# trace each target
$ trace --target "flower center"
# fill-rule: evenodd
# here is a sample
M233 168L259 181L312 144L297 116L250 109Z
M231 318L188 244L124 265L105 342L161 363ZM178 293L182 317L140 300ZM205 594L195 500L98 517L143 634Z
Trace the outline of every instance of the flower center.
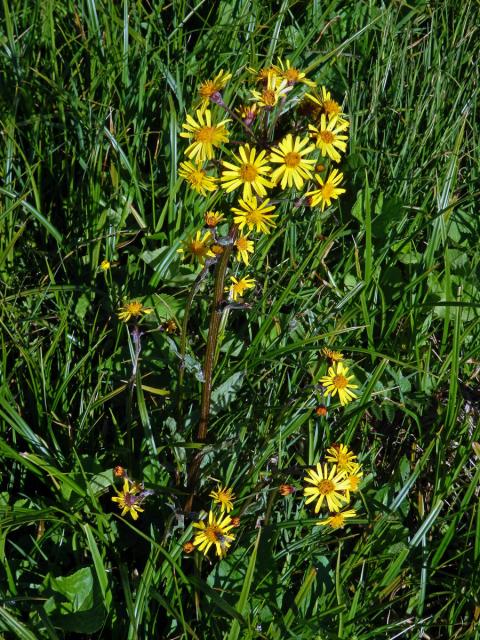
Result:
M293 84L297 82L299 79L300 75L297 69L293 68L289 68L285 73L285 77L287 80L289 84Z
M193 240L190 245L190 249L191 253L196 255L198 256L202 256L206 253L207 249L204 244L203 242Z
M284 160L287 167L291 167L292 168L296 167L300 164L301 158L300 154L296 152L290 152L285 155L285 159Z
M249 249L248 248L248 242L249 242L247 238L243 236L242 236L237 239L236 243L236 247L241 251ZM229 498L223 493L219 493L219 499L221 500L225 500Z
M270 106L274 106L276 103L276 95L274 91L270 89L265 89L262 93L262 98L265 105Z
M258 174L257 170L254 165L248 164L244 164L240 169L240 176L243 181L248 182L253 182L256 178Z
M335 136L331 131L326 130L319 132L319 136L322 141L327 144L331 144L335 139Z
M332 481L327 479L323 479L325 480L320 481L318 485L318 489L321 494L326 495L331 493L334 491L335 487Z
M141 314L142 308L143 305L139 302L132 302L128 304L127 305L127 311L133 316L137 316Z
M136 496L128 492L124 494L124 502L125 506L132 507L135 503L136 505L137 500Z
M208 540L210 542L216 542L220 540L223 535L222 531L219 526L214 525L210 525L212 526L207 526L204 531L204 535Z
M323 107L326 114L330 115L338 115L340 112L340 107L338 103L336 101L332 100L325 100L323 103Z
M348 385L348 381L346 377L340 374L341 375L336 375L333 379L333 384L335 388L339 389L343 389L347 387Z
M247 224L256 224L262 221L263 217L261 213L257 210L253 210L253 211L248 212L245 217Z
M347 465L348 463L348 458L346 454L342 453L338 453L337 456L338 468L343 467Z
M348 477L349 485L349 489L352 491L357 491L359 485L360 479L357 477L353 476L349 478Z
M214 139L215 135L215 128L206 126L201 128L196 132L195 137L196 141L206 143L212 143Z
M189 179L190 183L195 186L199 186L202 185L205 175L206 175L204 171L200 171L196 170L190 174Z
M200 96L206 98L208 98L214 94L218 90L216 84L212 81L205 81L201 86L199 90Z
M344 524L345 520L344 515L340 513L336 515L331 517L330 522L331 526L334 528L341 528Z

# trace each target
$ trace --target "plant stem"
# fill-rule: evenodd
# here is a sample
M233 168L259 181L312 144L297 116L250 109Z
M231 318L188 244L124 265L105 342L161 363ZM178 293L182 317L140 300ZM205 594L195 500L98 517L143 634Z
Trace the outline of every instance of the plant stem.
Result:
M203 371L204 375L199 424L197 435L197 442L204 443L207 436L211 397L213 372L216 348L221 318L223 312L222 305L224 298L224 282L227 268L237 230L234 226L229 233L232 242L226 246L216 267L214 291ZM186 512L191 511L195 487L197 483L203 453L201 449L194 457L189 470L187 486L190 494L185 507Z

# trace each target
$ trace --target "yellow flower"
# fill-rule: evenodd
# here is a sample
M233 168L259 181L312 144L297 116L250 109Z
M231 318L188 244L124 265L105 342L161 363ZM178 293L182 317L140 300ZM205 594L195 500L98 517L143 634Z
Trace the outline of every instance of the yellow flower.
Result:
M244 291L255 286L255 280L251 278L245 277L238 280L233 276L229 276L233 284L229 287L226 287L224 290L229 292L229 297L235 302L239 297L243 297Z
M219 212L211 211L207 211L204 216L204 221L207 227L215 227L222 222L225 218L223 214Z
M304 488L304 495L307 496L306 505L316 500L315 513L318 513L325 499L329 510L333 512L338 512L342 506L342 502L347 503L348 501L343 493L347 487L344 472L339 472L336 465L332 465L330 469L328 464L324 464L323 469L320 463L317 463L316 470L312 469L307 470L307 476L303 479L314 486Z
M125 478L122 491L120 493L116 488L115 490L118 495L117 497L113 497L111 500L118 503L122 511L121 515L123 516L129 512L134 521L138 519L138 512L142 512L144 511L139 505L140 498L137 495L141 489L138 485L134 484L130 488L129 480Z
M321 188L305 193L305 196L310 197L309 203L311 207L321 203L323 204L321 209L323 212L326 206L331 206L331 199L338 199L338 196L347 191L336 186L340 184L343 179L343 174L336 169L334 169L325 181L316 173L315 178Z
M230 531L233 526L231 517L227 515L222 519L222 514L218 517L210 510L208 517L208 522L201 521L193 523L193 527L199 530L195 535L193 543L201 551L206 555L212 545L215 545L216 553L219 558L225 557L227 551L235 537Z
M244 235L240 235L235 242L235 246L237 250L237 260L242 261L247 265L249 264L249 253L254 253L254 243L248 239L248 234Z
M331 94L324 85L320 90L320 94L305 94L305 98L317 108L316 113L317 117L323 113L326 115L328 120L336 118L337 120L337 125L346 130L349 126L349 121L342 117L343 115L342 108L339 103L332 99Z
M308 127L310 133L310 137L315 140L315 145L324 157L329 156L334 162L338 162L342 159L337 149L343 152L346 150L346 141L349 137L341 133L344 129L339 126L336 118L334 118L327 122L325 114L321 114L318 128L310 124Z
M223 89L232 76L232 73L224 72L223 68L214 78L213 80L208 80L201 83L199 90L199 94L202 101L202 105L203 107L207 106L211 98L213 97Z
M210 231L206 231L202 239L201 230L198 230L195 236L191 237L183 243L183 248L178 249L178 253L184 253L190 256L191 260L198 259L199 263L203 265L207 257L215 257L215 254L211 251L210 242L212 235Z
M256 102L252 104L246 105L245 104L236 109L236 111L241 118L245 121L245 123L249 126L257 116L258 111Z
M100 267L103 271L108 271L111 267L111 262L105 259L101 262Z
M278 66L274 65L273 69L274 68L279 76L287 81L287 84L290 86L297 84L299 82L311 87L316 87L316 82L311 80L307 79L305 73L292 66L290 60L287 59L285 65L279 57L278 59Z
M359 387L357 385L350 382L355 376L347 376L348 368L344 366L342 362L336 364L334 363L328 370L328 375L321 378L320 383L326 388L324 396L325 395L331 394L332 398L337 392L342 405L345 405L357 397L351 390Z
M268 234L271 228L276 227L275 218L279 216L270 212L276 210L274 206L269 204L270 200L267 198L261 203L257 204L257 200L255 196L245 200L239 199L239 208L232 207L232 211L237 214L234 218L234 222L239 225L241 231L246 225L250 231L256 227L256 231Z
M256 82L267 83L270 77L272 76L276 77L277 71L273 65L268 67L264 67L257 71L257 70L251 67L247 67L247 71L251 73L256 76Z
M337 513L321 521L316 522L316 525L322 526L326 525L330 525L334 529L343 528L345 524L345 520L349 518L353 518L357 517L356 511L354 509L350 509L342 512Z
M137 300L133 300L125 303L120 309L117 313L119 319L127 323L132 317L137 318L141 317L143 315L147 315L154 311L150 308L144 307L142 303Z
M306 179L312 176L311 170L315 164L315 160L308 160L303 157L315 149L313 144L305 148L309 141L307 136L302 139L298 136L293 140L292 134L289 134L279 143L278 148L273 149L270 155L270 162L281 165L272 171L272 181L277 183L281 180L281 188L292 187L294 182L297 189L301 189Z
M251 90L252 100L255 100L257 105L268 109L272 109L279 102L280 98L286 95L290 91L292 87L288 85L287 80L279 78L275 73L269 73L267 79L266 84L262 90Z
M257 156L256 148L251 148L249 144L239 147L239 156L233 156L238 164L234 164L224 161L223 166L227 169L222 172L221 180L222 186L228 193L243 185L243 198L248 198L252 197L252 188L260 196L264 196L267 194L265 187L271 188L273 186L266 176L270 173L271 169L266 158L266 153L263 149Z
M181 126L187 131L179 133L181 137L187 138L194 141L187 148L185 152L189 158L201 162L214 157L214 147L218 147L223 143L228 141L229 133L224 125L231 120L227 119L223 120L217 124L212 124L212 115L210 109L199 109L196 111L197 121L187 113L187 122Z
M213 491L208 495L213 498L215 503L220 504L221 512L226 511L229 513L233 508L233 500L235 499L235 495L231 488L223 487L222 485L218 485L216 491Z
M363 477L363 473L361 469L361 465L357 463L357 464L350 465L349 473L346 478L348 485L346 489L346 496L349 501L350 498L350 492L354 493L358 491L360 483Z
M329 349L329 348L326 347L322 349L322 353L325 357L333 362L340 361L344 359L343 353Z
M354 461L358 458L353 452L349 450L347 446L343 444L333 445L327 449L327 453L326 460L336 464L339 471L344 471L349 473L359 465Z
M199 163L194 164L187 161L180 163L179 175L186 180L190 187L205 197L207 193L217 190L217 178L206 175L206 172Z

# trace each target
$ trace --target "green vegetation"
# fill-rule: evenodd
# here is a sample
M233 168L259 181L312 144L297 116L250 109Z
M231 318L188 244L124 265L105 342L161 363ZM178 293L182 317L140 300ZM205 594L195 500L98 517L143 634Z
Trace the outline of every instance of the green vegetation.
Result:
M480 511L478 503L480 470L480 262L478 196L480 10L476 2L409 3L230 0L225 2L69 0L2 0L0 36L0 298L0 637L25 639L102 638L370 640L384 638L451 639L480 637ZM181 327L189 292L200 270L180 260L181 241L201 226L203 208L176 173L188 143L178 135L203 81L223 69L233 73L229 99L246 71L276 62L287 57L341 100L351 122L347 154L341 164L346 192L327 212L290 206L277 229L257 243L250 270L257 287L244 295L251 308L229 310L220 324L207 440L198 442L203 366L213 286L211 274L202 281L191 305L182 392L179 388L181 334L166 331L169 320ZM318 519L302 495L305 473L334 442L348 444L358 456L365 476L353 503L359 515L340 530L314 526ZM217 482L233 488L239 525L225 559L184 552L200 510L208 511ZM318 383L328 370L322 348L341 350L359 385L357 400L317 416L316 407L325 401ZM149 491L137 520L121 514L113 499L123 486L112 470L119 464ZM117 317L121 304L136 298L151 309L136 331ZM192 463L202 451L194 515L184 512ZM298 492L283 497L279 485L292 484Z

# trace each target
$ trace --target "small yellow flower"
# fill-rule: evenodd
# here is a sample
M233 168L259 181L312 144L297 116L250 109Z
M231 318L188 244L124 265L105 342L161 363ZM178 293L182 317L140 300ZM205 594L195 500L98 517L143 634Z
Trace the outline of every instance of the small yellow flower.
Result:
M335 512L339 511L343 503L348 502L343 492L347 489L347 485L344 472L339 472L336 465L332 465L330 469L328 464L323 464L323 470L320 463L317 463L316 470L312 469L307 470L307 476L303 479L314 486L304 488L304 495L307 496L306 505L316 500L315 513L318 513L325 499L330 511Z
M265 67L258 70L251 67L247 67L247 71L251 73L256 76L256 82L261 82L266 84L271 76L276 77L277 71L274 66Z
M214 192L217 188L217 178L208 176L206 172L202 167L201 163L196 163L195 165L191 162L188 161L180 163L179 175L186 180L190 188L191 188L205 197L208 192Z
M245 290L255 287L255 280L251 278L245 277L238 280L233 276L229 276L233 284L229 287L226 287L224 290L229 292L229 297L235 302L239 297L243 297L243 294Z
M239 199L239 205L241 208L232 207L232 211L236 214L233 221L238 225L241 231L246 225L250 231L255 228L257 232L261 232L266 234L270 234L270 229L276 226L275 218L279 215L270 213L275 210L275 206L269 204L270 200L266 199L261 203L257 203L257 198L254 196L245 200Z
M252 100L255 100L257 106L269 109L273 109L273 107L277 105L281 97L285 96L291 89L286 79L280 79L276 74L270 73L267 78L267 82L263 89L259 91L255 90L251 90Z
M345 520L349 518L353 518L357 517L356 511L354 509L350 509L342 512L336 513L325 519L321 521L316 522L316 525L323 526L328 525L334 529L343 528L345 524Z
M191 553L196 549L191 541L184 543L182 548L183 548L184 553L190 554Z
M292 134L287 134L283 140L279 143L278 148L273 149L270 156L270 162L281 165L272 171L271 177L273 182L278 183L281 179L281 188L292 187L294 183L297 189L301 189L305 180L312 177L311 169L315 166L315 160L303 158L314 149L314 144L307 146L309 141L308 136L302 139L297 135L294 141Z
M215 227L222 222L225 218L223 214L219 212L211 211L207 211L204 216L205 225L212 228Z
M249 264L249 253L254 253L254 243L248 239L248 234L244 235L240 235L235 241L235 245L234 245L237 250L237 254L236 256L237 260L242 261L247 265Z
M170 319L163 324L163 330L168 334L173 334L177 332L178 328L176 323L174 320Z
M132 318L138 318L143 315L147 315L152 313L153 309L144 306L140 301L136 300L132 300L125 303L120 309L117 313L119 319L124 322L128 322Z
M310 206L315 206L321 202L322 206L321 210L324 211L325 206L331 206L331 199L338 199L338 196L346 192L346 190L338 187L343 179L343 174L336 169L334 169L325 181L324 181L320 175L316 174L315 178L321 187L319 189L310 191L305 194L305 196L310 197Z
M341 403L340 404L345 405L357 397L351 390L359 387L357 385L350 382L355 376L346 376L349 370L342 362L334 363L328 370L328 375L322 377L320 383L326 388L324 396L329 394L333 397L337 392Z
M339 103L332 99L330 91L327 90L325 86L321 86L320 93L305 94L305 99L316 108L315 116L319 117L322 113L326 115L328 120L336 118L337 120L337 125L346 130L349 126L349 121L342 117L343 115L342 108Z
M222 172L221 180L222 187L228 193L238 188L243 186L243 198L252 198L252 189L260 196L265 196L267 192L265 187L271 188L273 186L268 178L271 169L266 158L266 152L264 149L258 154L256 149L248 144L239 147L239 156L233 156L238 164L234 164L229 162L224 161L223 166L227 169Z
M252 103L254 104L242 105L235 110L238 114L245 122L248 126L252 123L257 116L258 112L257 103Z
M108 271L111 267L111 262L105 259L101 262L100 267L103 271Z
M325 114L321 114L320 120L318 128L312 124L308 126L310 136L315 142L316 147L320 150L322 156L331 158L335 162L340 162L341 158L339 151L346 152L346 143L348 136L341 133L345 130L338 123L337 119L333 118L327 122Z
M312 87L316 87L316 82L313 81L306 78L306 74L298 69L291 66L291 62L287 58L285 66L282 60L278 57L278 65L273 67L278 75L282 78L286 80L289 87L298 83L302 83L308 86Z
M227 551L235 537L230 531L233 527L231 517L221 515L218 517L210 510L207 524L203 520L193 523L193 527L199 530L196 534L193 543L201 551L206 555L213 544L215 545L216 553L219 558L225 557Z
M333 362L337 362L343 360L344 356L342 352L332 350L326 347L322 349L322 353L325 357Z
M231 79L232 75L231 73L225 72L224 73L223 68L212 80L208 80L201 83L199 90L199 94L202 101L201 103L203 107L207 106L211 98L217 94L226 86L227 82Z
M195 160L200 163L206 160L214 158L214 147L219 147L224 143L228 141L229 133L224 125L231 120L225 119L216 124L212 124L212 112L208 109L198 109L196 112L197 121L187 113L186 118L187 122L181 126L187 131L180 133L180 136L192 140L191 144L187 148L185 152L190 159Z
M221 513L226 510L228 514L233 508L233 500L235 499L235 495L232 489L218 485L216 491L213 491L208 495L213 498L215 503L220 504Z
M348 485L346 489L346 496L349 501L350 498L350 492L354 493L358 491L363 475L363 471L361 470L361 466L359 463L350 466L349 473L346 478Z
M210 231L206 231L203 237L200 230L198 230L195 236L191 237L183 243L183 248L177 250L180 253L184 253L189 256L192 260L197 259L203 266L207 257L214 257L215 255L211 250L210 244L211 244L212 235Z
M358 458L353 452L349 450L347 446L343 444L333 445L327 449L327 453L326 460L336 464L339 471L344 471L349 473L359 465L354 461Z
M139 486L134 484L130 488L129 480L125 478L122 491L115 490L118 495L115 497L111 498L112 501L117 502L122 511L121 515L124 516L129 512L133 520L138 520L138 513L144 511L139 505L140 498L137 495L140 490Z

